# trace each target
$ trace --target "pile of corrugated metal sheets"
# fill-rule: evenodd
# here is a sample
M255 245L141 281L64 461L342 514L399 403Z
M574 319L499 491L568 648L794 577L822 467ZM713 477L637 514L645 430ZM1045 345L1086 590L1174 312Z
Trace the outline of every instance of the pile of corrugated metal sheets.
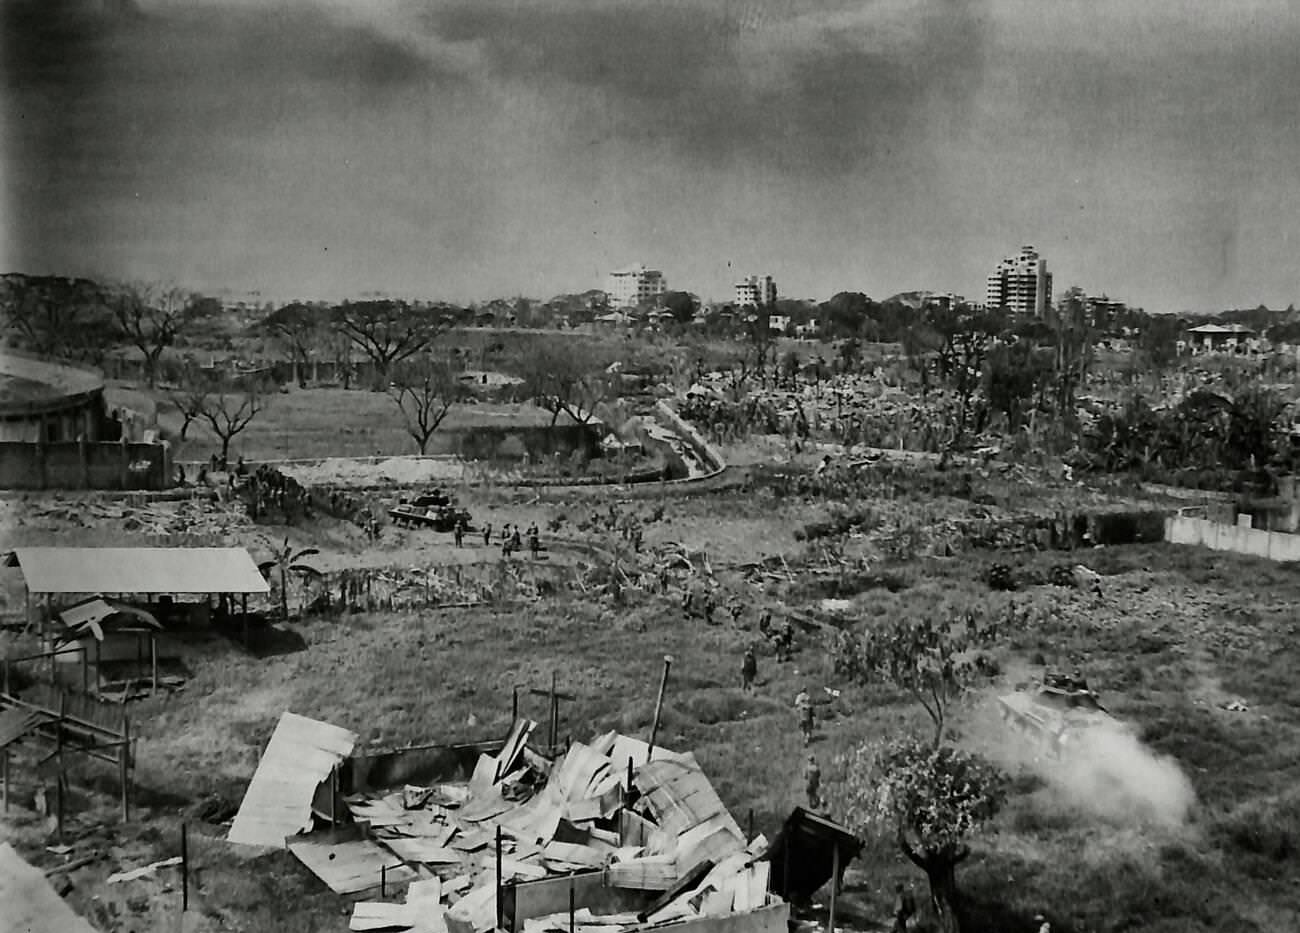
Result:
M566 878L575 872L599 872L601 887L626 891L628 901L644 904L663 898L646 917L594 914L574 924L609 933L628 928L717 916L769 906L767 864L754 865L767 843L760 839L750 846L692 755L650 748L638 740L610 732L589 744L572 743L565 754L541 768L525 744L534 724L516 722L500 754L481 756L467 785L441 784L346 797L352 820L366 824L369 837L390 854L394 863L407 865L439 883L437 902L426 894L418 910L405 905L358 904L352 929L370 929L383 922L395 928L422 929L444 923L448 933L484 933L497 925L496 879L519 884ZM516 928L541 933L560 921L544 917L516 918ZM501 840L500 864L496 861L498 833ZM446 915L430 920L429 913L440 910ZM569 930L566 911L561 928Z

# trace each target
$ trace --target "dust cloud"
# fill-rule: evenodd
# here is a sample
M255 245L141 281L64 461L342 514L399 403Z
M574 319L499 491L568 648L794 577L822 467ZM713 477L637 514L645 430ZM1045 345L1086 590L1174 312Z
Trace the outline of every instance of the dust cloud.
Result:
M961 728L963 743L1013 774L1027 772L1040 778L1050 793L1037 797L1042 804L1065 815L1090 817L1100 821L1132 827L1136 825L1173 830L1187 826L1197 799L1192 783L1177 760L1157 753L1144 744L1132 728L1119 720L1070 733L1059 758L1046 753L1046 746L1031 735L1020 733L1001 720L995 697L1004 688L985 697L976 714Z

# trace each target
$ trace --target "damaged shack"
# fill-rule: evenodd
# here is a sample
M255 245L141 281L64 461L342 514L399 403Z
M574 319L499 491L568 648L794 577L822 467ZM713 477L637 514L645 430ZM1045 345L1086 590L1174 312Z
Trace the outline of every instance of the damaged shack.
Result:
M407 929L424 933L482 933L497 929L520 933L606 933L672 926L708 933L785 933L790 905L773 892L767 839L747 840L692 754L668 751L614 732L543 753L529 744L536 723L520 718L504 741L476 745L415 747L386 753L351 755L355 734L286 713L268 747L232 829L231 842L284 845L334 892L355 899L351 929ZM404 903L388 900L404 893Z

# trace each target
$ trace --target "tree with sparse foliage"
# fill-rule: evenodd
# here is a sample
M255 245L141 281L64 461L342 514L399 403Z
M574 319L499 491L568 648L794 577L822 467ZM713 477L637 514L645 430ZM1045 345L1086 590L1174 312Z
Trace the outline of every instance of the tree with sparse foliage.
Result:
M311 354L318 341L320 331L326 324L327 311L301 302L295 302L277 308L262 322L262 326L288 354L292 365L294 382L301 388L306 387L307 369Z
M929 616L868 627L858 634L845 630L835 630L831 647L833 664L837 673L848 676L862 683L886 682L908 693L919 702L932 722L936 747L942 742L950 705L961 697L988 666L983 650L997 633L996 625L988 622L978 613L968 612L939 621Z
M407 431L416 443L420 454L425 454L430 440L461 394L461 385L455 373L445 361L427 357L417 360L408 360L394 368L388 393L402 413Z
M617 377L608 372L604 358L593 355L590 349L570 342L547 341L539 344L522 362L525 385L539 405L552 414L551 426L555 426L560 415L565 414L578 424L587 424L595 417L598 406L617 396Z
M979 756L950 746L941 747L913 738L902 738L881 745L863 745L837 763L845 772L843 784L833 788L830 795L846 824L865 836L891 836L903 854L927 876L934 920L941 933L960 933L962 927L960 894L955 870L970 854L970 839L997 814L1006 798L1006 783L1002 774Z
M382 389L388 386L392 369L395 365L420 353L428 351L445 328L445 316L436 309L413 309L406 302L390 300L345 302L335 310L336 325L375 366L375 389Z
M266 409L270 399L264 386L252 380L237 380L224 374L193 373L181 388L180 398L196 413L190 420L204 422L221 443L220 457L228 460L231 441L246 429L255 417Z
M142 353L147 385L152 388L157 384L159 362L164 351L175 344L187 312L196 299L193 294L174 286L130 285L117 288L110 298L114 321L126 341Z

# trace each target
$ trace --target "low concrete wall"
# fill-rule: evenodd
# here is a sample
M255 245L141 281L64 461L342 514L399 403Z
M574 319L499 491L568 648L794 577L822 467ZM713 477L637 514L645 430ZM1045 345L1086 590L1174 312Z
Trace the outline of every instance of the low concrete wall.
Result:
M1300 561L1300 535L1261 530L1242 525L1229 525L1202 518L1181 515L1165 519L1165 540L1170 543L1202 546L1214 550L1227 551L1281 562Z
M139 490L161 490L170 486L173 472L169 446L164 442L152 444L73 441L44 444L0 442L0 488L28 490L69 489Z

